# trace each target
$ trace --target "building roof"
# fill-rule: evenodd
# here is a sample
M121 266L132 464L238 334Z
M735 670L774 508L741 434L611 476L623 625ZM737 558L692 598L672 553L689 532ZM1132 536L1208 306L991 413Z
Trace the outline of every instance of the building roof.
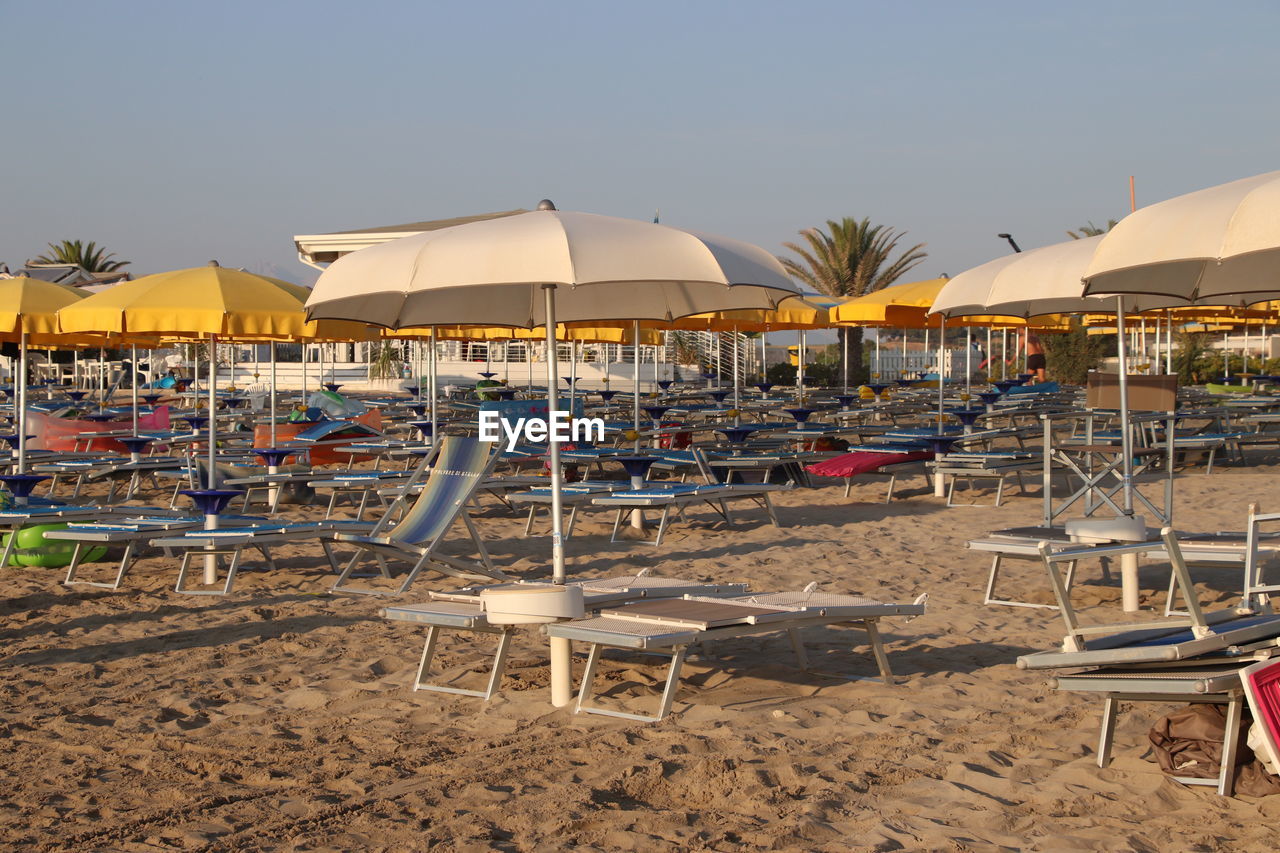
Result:
M527 212L524 208L513 210L394 225L381 226L311 235L295 235L294 240L300 259L310 265L330 263L343 255L359 249L424 232L475 222L501 218Z

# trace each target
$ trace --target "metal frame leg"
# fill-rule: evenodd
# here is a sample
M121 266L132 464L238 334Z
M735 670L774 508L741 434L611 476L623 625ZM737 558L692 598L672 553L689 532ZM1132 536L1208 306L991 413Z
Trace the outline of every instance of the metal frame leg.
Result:
M500 685L514 629L508 626L498 630L486 631L482 633L497 633L499 637L485 690L480 690L452 687L425 682L422 677L428 669L433 658L442 626L430 625L428 629L423 651L413 685L414 691L421 690L481 698L486 701L490 700Z
M1104 768L1108 766L1112 747L1114 740L1115 728L1118 700L1108 694L1104 699L1097 752L1096 763L1099 768Z
M592 694L592 687L602 646L593 642L588 658L587 666L582 679L578 701L575 709L575 713L588 713L646 722L654 722L661 721L669 714L677 687L680 671L687 653L687 646L683 645L674 646L671 650L671 659L657 715L634 714L593 706L586 705Z

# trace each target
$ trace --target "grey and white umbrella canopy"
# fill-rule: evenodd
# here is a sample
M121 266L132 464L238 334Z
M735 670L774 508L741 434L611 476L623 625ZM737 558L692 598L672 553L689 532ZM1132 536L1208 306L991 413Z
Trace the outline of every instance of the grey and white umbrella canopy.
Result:
M799 291L775 257L759 247L727 238L694 233L654 223L576 212L543 209L522 214L426 232L357 251L334 262L320 277L307 303L309 319L354 319L391 328L437 324L470 324L533 327L545 323L543 286L557 285L556 321L665 320L712 311L771 307Z
M1280 290L1280 172L1272 172L1183 195L1137 210L1118 223L1101 241L1084 274L1087 284L1086 293L1164 294L1203 304L1245 304L1275 297Z
M930 312L951 317L989 314L1023 316L1067 313L1114 312L1117 307L1116 295L1085 295L1082 277L1103 238L1099 236L1064 242L1001 257L961 273L950 280L935 300ZM1123 310L1131 312L1187 304L1182 298L1165 296L1127 295L1123 297Z

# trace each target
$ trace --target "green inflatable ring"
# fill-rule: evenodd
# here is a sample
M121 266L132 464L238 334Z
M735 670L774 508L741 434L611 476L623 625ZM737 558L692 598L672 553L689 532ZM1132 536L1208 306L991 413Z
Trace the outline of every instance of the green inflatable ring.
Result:
M14 551L9 561L9 566L60 568L70 564L77 543L66 540L50 540L45 538L45 532L68 529L68 524L64 523L25 526L16 533L17 538ZM86 550L82 561L91 562L101 559L108 550L103 545ZM8 546L10 535L0 536L0 550Z

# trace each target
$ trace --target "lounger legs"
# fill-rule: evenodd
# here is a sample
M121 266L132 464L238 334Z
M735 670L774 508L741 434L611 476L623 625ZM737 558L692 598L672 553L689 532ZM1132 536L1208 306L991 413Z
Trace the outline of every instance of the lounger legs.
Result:
M216 595L225 595L231 592L242 554L242 549L238 548L233 550L220 550L190 549L185 552L181 560L178 578L175 587L175 592L182 594L211 596ZM193 557L202 560L210 555L219 564L222 556L229 556L230 560L227 570L224 586L221 590L207 590L185 589L184 585Z
M680 671L687 653L687 646L683 645L676 646L671 649L671 658L657 715L634 714L586 704L591 698L595 673L602 647L598 644L592 644L589 654L586 669L583 675L575 712L588 713L646 722L655 722L664 719L670 712L678 682Z
M77 542L68 569L68 573L62 584L70 586L81 585L114 590L118 590L133 559L133 554L136 543L131 541L127 543L123 552L116 576L113 583L78 580L76 576L85 552L89 549L84 542Z
M434 655L441 627L432 624L428 629L423 651L415 678L414 689L477 697L489 701L500 685L514 628L508 627L488 631L499 635L498 643L485 690L476 690L452 687L429 683L423 680L424 675L428 670Z

